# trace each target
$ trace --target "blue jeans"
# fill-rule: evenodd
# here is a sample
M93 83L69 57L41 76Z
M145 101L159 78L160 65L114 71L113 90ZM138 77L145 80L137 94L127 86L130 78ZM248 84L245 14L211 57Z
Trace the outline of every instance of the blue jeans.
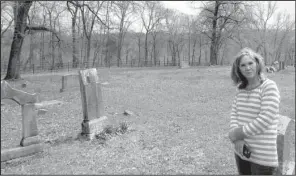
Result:
M273 167L265 166L250 162L242 159L236 154L235 153L235 158L239 174L242 175L276 175L277 169L277 167Z

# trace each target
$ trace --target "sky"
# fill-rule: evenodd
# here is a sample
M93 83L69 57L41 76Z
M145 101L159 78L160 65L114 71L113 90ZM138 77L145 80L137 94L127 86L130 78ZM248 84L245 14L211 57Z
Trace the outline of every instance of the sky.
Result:
M185 14L192 15L197 15L198 11L199 13L198 7L199 7L203 4L199 1L195 1L196 2L192 3L193 1L161 1L164 5L165 8L168 8L175 9ZM280 11L284 11L288 12L291 16L291 18L295 20L295 1L276 1L277 3L277 8L276 13ZM140 31L139 30L137 26L139 26L138 23L134 23L131 28L136 31ZM273 24L275 20L276 15L273 15L273 18L268 22L272 24Z
M188 14L192 15L196 14L196 10L195 10L190 6L192 6L191 2L193 1L161 1L164 3L165 7L169 8L176 9L186 14ZM278 10L276 11L280 11L284 10L291 14L291 18L292 16L295 20L295 1L275 1L277 2ZM196 1L196 5L200 4L200 2Z

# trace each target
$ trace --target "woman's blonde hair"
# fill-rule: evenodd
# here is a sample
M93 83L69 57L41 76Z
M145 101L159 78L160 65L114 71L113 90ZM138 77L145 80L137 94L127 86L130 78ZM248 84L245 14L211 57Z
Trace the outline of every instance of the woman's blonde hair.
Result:
M260 81L262 81L265 79L264 70L264 64L263 57L249 48L243 48L235 57L235 59L232 66L231 73L231 78L233 81L235 85L239 85L238 89L244 89L248 85L248 81L247 80L242 74L239 67L241 59L246 55L254 59L257 64L256 67L257 73L259 77Z

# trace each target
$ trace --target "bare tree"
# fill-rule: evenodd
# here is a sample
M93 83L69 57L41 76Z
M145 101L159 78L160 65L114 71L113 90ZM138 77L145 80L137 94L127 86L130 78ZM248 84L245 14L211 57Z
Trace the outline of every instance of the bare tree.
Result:
M177 61L179 60L180 62L180 54L182 53L183 47L185 44L185 31L187 31L186 26L186 16L183 16L175 11L167 9L166 18L165 17L166 23L166 27L169 35L168 44L171 53L173 65L177 65Z
M265 62L268 66L269 62L268 59L268 55L269 51L267 41L267 33L271 26L268 25L277 8L276 3L276 1L259 1L257 2L253 2L252 6L247 10L251 13L248 13L248 14L251 21L250 26L251 29L256 29L258 34L259 34L259 37L255 36L254 36L253 40L257 43L257 47L256 48L257 52L262 52L265 60Z
M136 32L135 35L137 39L138 53L138 66L140 66L141 62L141 50L142 44L141 39L143 35L142 30L143 32L143 25L140 31L141 32Z
M2 39L4 35L7 31L12 25L14 20L13 14L11 13L12 9L10 8L14 5L13 4L12 2L5 1L1 1L1 39Z
M78 6L76 5L75 4L72 8L71 5L67 0L67 6L68 10L71 14L71 21L72 37L72 66L73 68L77 68L79 64L78 54L77 45L76 28L76 23L78 10ZM79 3L76 1L72 3Z
M122 44L124 43L124 39L127 31L130 26L132 23L129 18L130 18L133 13L135 12L134 7L134 5L132 1L114 1L113 11L115 16L119 19L119 28L118 26L119 31L117 43L117 64L119 68L121 61L122 63L121 56Z
M208 27L207 28L204 33L204 34L208 36L211 41L210 52L210 64L215 65L219 64L218 63L218 55L221 44L222 37L223 33L225 33L228 27L234 28L232 27L242 22L245 18L240 19L240 14L244 13L243 9L244 3L243 3L239 1L211 1L211 2L204 4L204 6L200 14L204 19L204 25Z
M62 7L61 9L59 8L60 2L56 1L51 1L53 2L43 2L39 4L44 7L48 16L50 30L51 29L55 31L56 31L57 21L60 16L66 9L67 8ZM56 62L56 48L58 47L59 51L61 46L60 42L59 44L60 40L55 41L55 37L53 33L51 33L50 47L51 51L51 63L50 70L53 70L56 66L59 67L63 66L63 63L60 57L58 57L58 62Z
M42 30L49 31L55 33L53 30L43 26L28 26L27 23L28 13L32 4L32 1L15 1L14 12L15 22L15 26L13 40L11 46L8 67L6 75L4 79L7 80L16 79L20 79L20 55L24 38L26 34L26 31L33 30ZM59 39L57 35L55 36Z
M145 53L144 57L145 61L145 65L147 64L148 60L148 36L149 34L162 19L164 19L164 14L161 7L161 3L158 1L143 1L143 3L142 7L140 11L141 18L145 31L145 44L144 42L145 48Z
M95 5L91 3L94 3L91 1L87 3L84 1L83 0L82 4L78 3L74 3L74 1L67 1L70 3L78 7L79 7L80 10L82 15L83 29L84 36L86 37L86 57L84 61L84 62L88 64L86 66L88 69L90 61L90 57L91 39L93 30L96 20L96 19L102 24L106 26L105 22L103 22L99 16L99 13L98 13L105 1L96 1ZM91 8L91 6L95 6L95 8Z
M23 65L23 70L27 70L26 69L27 66L29 62L30 64L30 68L32 68L35 57L34 55L34 51L36 47L36 45L34 45L34 39L33 34L34 36L34 31L29 31L30 39L29 54L27 60L23 63L25 64L21 64ZM31 12L29 16L28 14L28 19L29 25L35 25L33 24L32 24L35 19L36 15L36 3L33 3L33 7L32 7L30 12Z
M274 37L272 42L267 42L269 43L273 43L270 53L273 57L272 56L273 60L270 62L273 62L277 60L279 61L285 59L281 57L286 49L284 49L284 47L288 48L290 43L289 42L288 38L290 34L295 26L295 21L292 21L289 14L288 14L284 12L281 12L277 14L276 26L275 24L275 26L272 33Z

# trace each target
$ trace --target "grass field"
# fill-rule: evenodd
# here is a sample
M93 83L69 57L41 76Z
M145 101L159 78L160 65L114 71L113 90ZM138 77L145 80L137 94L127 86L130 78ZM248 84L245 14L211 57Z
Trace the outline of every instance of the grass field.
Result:
M27 88L21 88L21 81L9 83L15 87L31 93L40 92L42 100L59 100L64 104L49 107L47 113L38 117L38 126L40 135L47 145L42 153L1 163L1 174L8 174L155 174L237 174L232 147L227 137L230 117L230 108L236 90L229 77L230 66L223 67L197 67L186 69L169 68L165 69L98 69L101 81L108 81L110 84L102 87L105 112L111 123L115 126L125 121L128 125L128 129L124 134L109 135L105 142L96 139L92 141L81 141L76 139L77 134L81 131L82 113L81 98L79 88L73 90L60 93L61 83L61 74L23 75L23 81L27 81ZM1 105L1 149L18 146L21 138L21 108L15 104ZM285 70L267 76L276 82L281 92L281 104L280 113L295 119L295 70L293 66ZM291 157L295 158L295 128L289 140L294 147L291 151ZM128 116L121 115L127 109L131 111L136 115Z

